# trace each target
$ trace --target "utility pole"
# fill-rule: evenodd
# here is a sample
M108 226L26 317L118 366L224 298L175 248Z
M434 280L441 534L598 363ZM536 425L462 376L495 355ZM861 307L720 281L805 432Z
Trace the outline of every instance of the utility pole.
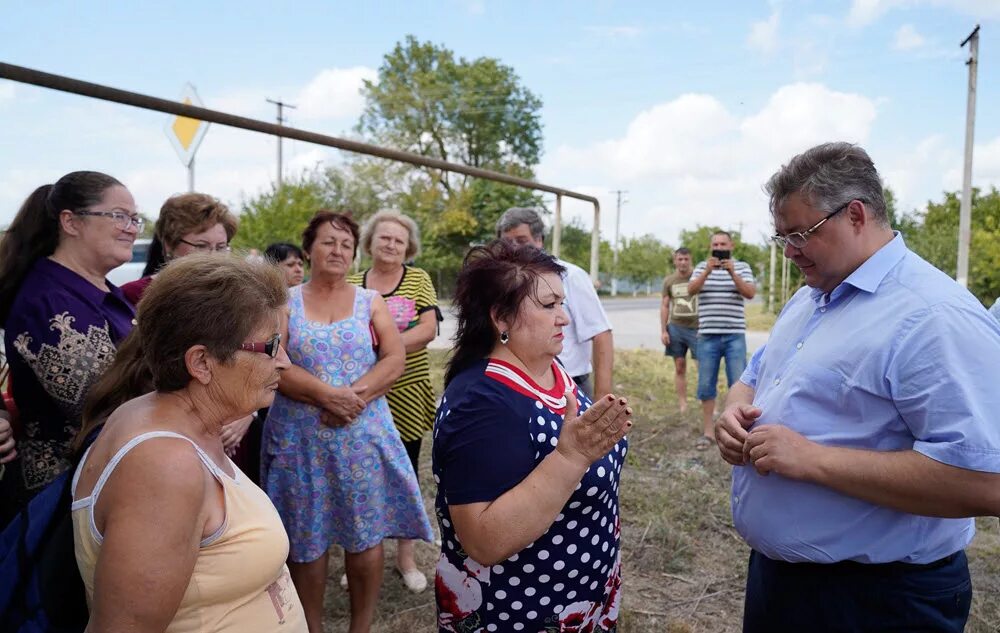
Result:
M965 288L968 284L968 263L971 234L971 207L972 189L971 185L977 79L979 32L980 26L976 25L970 35L961 43L960 47L964 47L968 42L970 49L970 56L967 62L969 70L963 182L963 193L960 205L960 214L957 268L956 281Z
M280 189L283 179L282 136L278 136L277 141L277 184ZM297 106L282 102L280 99L274 100L267 98L267 102L277 105L277 116L276 121L280 127L286 120L283 115L283 108L296 109Z
M612 192L616 194L617 198L617 206L614 243L613 256L613 268L611 280L611 296L617 296L617 287L618 259L620 247L619 236L621 209L623 202L627 204L627 191L623 190L617 190ZM623 201L623 195L626 198Z
M770 259L768 303L768 313L775 313L775 307L774 303L775 299L775 278L776 256L777 247L774 241L772 239L770 247Z

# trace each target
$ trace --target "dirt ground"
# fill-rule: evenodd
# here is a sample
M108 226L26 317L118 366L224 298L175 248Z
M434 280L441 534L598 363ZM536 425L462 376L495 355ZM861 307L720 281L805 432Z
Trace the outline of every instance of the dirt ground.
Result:
M630 436L631 447L622 477L621 502L624 594L619 626L621 633L719 633L740 630L746 563L749 551L731 524L728 496L729 468L713 450L701 452L694 448L700 425L694 393L694 376L689 376L689 411L681 418L673 388L672 362L653 351L616 352L616 389L629 397L636 411L636 424ZM974 601L967 631L977 633L1000 631L1000 532L996 518L978 520L978 535L968 551L974 584ZM382 633L418 633L436 630L432 585L420 595L409 593L393 570L395 545L386 544L386 574L374 631ZM328 633L347 631L349 611L346 592L338 584L344 567L339 550L331 558L331 578L327 588ZM429 447L425 444L421 457L421 480L429 515L433 517L433 482L430 476ZM418 563L432 581L438 550L435 545L422 543L417 546ZM436 351L432 357L438 386L444 354Z

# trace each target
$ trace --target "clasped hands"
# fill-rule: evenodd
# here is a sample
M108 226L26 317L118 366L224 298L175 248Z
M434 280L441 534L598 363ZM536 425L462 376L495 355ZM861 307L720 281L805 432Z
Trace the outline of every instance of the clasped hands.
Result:
M320 420L322 424L332 427L340 427L348 425L358 417L368 404L361 395L369 388L365 385L334 387L328 390L320 403Z
M772 472L796 480L811 480L814 476L814 471L824 447L807 439L797 432L786 426L778 424L762 424L750 430L762 413L761 409L752 405L740 404L728 406L716 422L715 435L723 460L735 466L752 465L759 474L766 476Z

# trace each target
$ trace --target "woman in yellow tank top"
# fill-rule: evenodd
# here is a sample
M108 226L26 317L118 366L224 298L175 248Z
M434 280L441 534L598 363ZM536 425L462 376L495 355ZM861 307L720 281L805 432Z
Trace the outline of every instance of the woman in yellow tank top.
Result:
M73 482L73 515L76 555L91 610L89 631L241 632L307 631L301 606L285 565L289 540L270 499L227 458L220 435L223 424L270 404L281 372L290 365L276 332L287 299L284 281L274 266L218 255L194 255L169 264L146 291L133 332L120 349L114 364L91 392L81 438L102 419L108 420L81 462ZM123 398L154 390L120 404Z

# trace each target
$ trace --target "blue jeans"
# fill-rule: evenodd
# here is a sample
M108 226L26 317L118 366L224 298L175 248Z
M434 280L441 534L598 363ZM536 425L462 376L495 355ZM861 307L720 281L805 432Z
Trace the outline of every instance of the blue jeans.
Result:
M714 400L717 395L717 384L721 360L725 358L727 383L730 387L739 379L746 367L746 343L745 334L703 334L699 333L697 338L698 378L697 398L701 401Z

